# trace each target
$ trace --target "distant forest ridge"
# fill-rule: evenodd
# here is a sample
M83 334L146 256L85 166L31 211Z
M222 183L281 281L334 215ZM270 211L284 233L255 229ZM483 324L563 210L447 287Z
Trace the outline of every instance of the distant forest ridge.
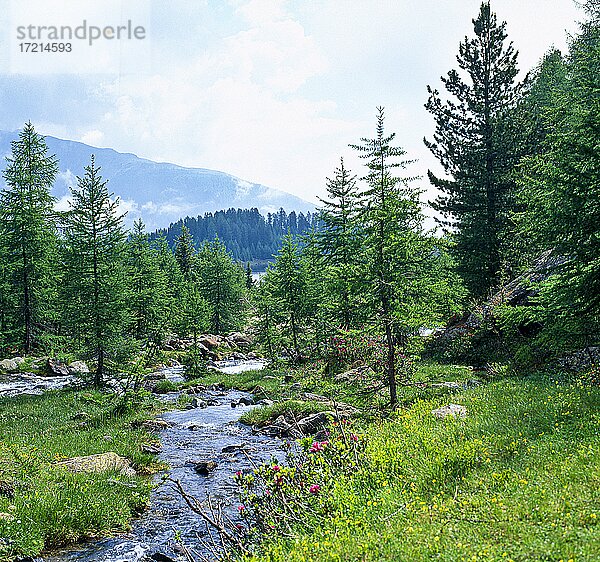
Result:
M260 214L257 208L245 209L236 209L232 208L225 211L208 212L195 218L187 217L171 224L168 228L155 231L151 238L164 236L170 246L174 246L184 224L189 230L196 246L200 246L204 240L213 240L217 236L224 244L235 260L252 263L253 267L260 268L266 266L267 262L271 261L281 245L282 238L289 231L294 237L305 234L318 225L318 213L305 213L292 211L288 213L282 208L276 213L268 213L266 217Z

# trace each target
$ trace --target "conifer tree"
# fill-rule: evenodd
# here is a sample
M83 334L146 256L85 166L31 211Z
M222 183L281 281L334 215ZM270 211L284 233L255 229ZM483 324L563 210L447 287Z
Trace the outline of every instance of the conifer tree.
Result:
M13 278L9 262L10 249L6 244L6 236L0 236L0 350L7 351L14 343L18 341L18 333L16 333L16 325L14 316L14 312L17 308L12 282Z
M538 155L544 152L544 142L551 129L550 115L557 95L564 85L566 68L562 54L557 49L551 49L546 53L538 66L532 71L529 91L505 121L511 125L513 137L522 139L523 154ZM509 236L503 236L502 245L502 255L505 262L504 267L505 278L500 280L504 284L516 275L529 269L543 250L538 247L534 238L525 236L525 231L516 227L514 215L523 212L526 206L524 200L520 197L518 183L513 210L513 216L509 216L511 227ZM513 176L518 178L518 169Z
M540 251L549 251L562 263L545 285L539 297L547 341L553 348L572 349L597 343L600 326L600 154L598 148L600 125L600 24L592 11L590 20L584 24L580 34L572 42L566 62L565 79L553 96L554 104L548 114L549 131L543 145L543 154L527 159L522 168L522 201L526 208L521 223L524 233Z
M3 175L6 182L6 189L0 193L0 235L2 239L3 257L3 290L2 305L10 307L3 312L3 329L14 336L12 343L19 345L28 354L39 341L39 337L48 326L55 274L56 246L56 228L53 206L55 201L50 192L58 171L57 158L49 154L44 138L35 131L33 126L29 121L20 133L18 140L12 142L12 154L7 159L7 165Z
M484 1L478 16L473 22L475 36L460 43L457 59L460 71L452 70L441 80L452 99L444 101L437 90L428 86L429 98L425 107L434 116L436 128L433 140L424 142L441 164L447 177L442 179L429 170L429 180L441 193L432 205L444 218L442 224L449 226L456 232L455 252L459 270L471 293L477 297L485 296L499 282L502 266L501 249L503 238L508 235L508 217L515 207L515 188L512 172L524 152L518 132L511 125L510 116L525 91L526 84L517 82L517 53L511 43L506 44L506 23L499 23L488 1Z
M293 354L297 360L301 356L300 343L300 337L305 307L305 280L303 276L299 247L293 236L289 233L284 237L283 242L275 261L272 271L273 291L272 295L277 302L277 306L282 317L290 338Z
M186 281L190 281L193 276L195 264L195 258L196 252L191 234L187 226L183 225L182 224L181 233L177 239L175 249L175 256L181 272Z
M251 262L247 262L246 267L245 275L245 279L246 289L251 290L254 286L254 281L252 275L252 271L250 263Z
M176 328L177 322L180 316L181 302L184 289L184 280L178 263L173 252L169 246L165 237L161 235L152 244L156 252L156 258L158 267L165 280L166 285L165 290L164 301L165 313L167 321L166 327Z
M385 373L389 389L391 406L396 407L398 403L397 390L397 350L405 346L410 335L423 325L434 310L430 301L431 289L423 266L432 255L433 248L422 232L422 217L419 200L419 191L410 187L411 178L400 178L394 175L395 170L406 168L412 162L404 160L405 150L392 145L396 133L386 134L384 128L384 109L378 108L376 135L373 139L363 138L360 145L352 145L366 161L368 172L364 179L368 185L363 194L364 211L361 216L365 232L363 244L367 262L362 272L366 282L363 289L371 300L372 319L383 333L387 354Z
M103 179L92 155L90 165L86 166L84 177L77 177L78 185L71 189L72 199L69 210L63 216L65 274L63 278L63 299L66 310L65 318L69 329L82 351L96 361L94 383L96 387L102 386L109 359L118 360L125 351L125 335L128 321L127 306L128 283L125 256L125 232L123 226L123 216L118 211L118 199L114 200L107 187L108 181Z
M275 295L274 276L274 269L270 265L253 295L254 310L256 318L256 329L258 342L262 344L266 351L269 358L276 359L276 353L279 351L277 343L281 341L278 328L278 320L280 313Z
M186 371L188 378L193 378L201 375L205 366L198 344L198 335L203 331L209 328L210 308L197 283L193 281L187 281L182 286L182 291L179 297L180 301L178 309L178 325L181 335L186 336L192 335L192 345L189 349L185 359Z
M166 318L169 307L169 302L167 288L167 274L160 269L157 253L151 246L143 223L140 219L134 222L133 227L128 243L128 256L131 292L129 298L129 304L133 319L133 329L134 337L139 341L152 341L159 344L166 327Z
M210 311L210 328L216 333L220 333L240 327L243 319L243 301L245 281L243 268L233 260L222 242L217 238L211 242L205 242L198 253L197 259L198 269L198 281L201 294L207 303Z
M335 169L333 180L327 177L326 184L328 199L319 199L324 204L319 216L321 223L317 236L317 243L321 251L321 262L327 267L330 278L330 306L338 320L339 326L348 330L356 321L357 298L355 289L356 279L356 268L360 251L360 229L356 220L359 202L356 178L345 167L341 158L339 167Z
M349 312L350 306L343 307L341 299L345 288L347 288L346 298L350 299L350 284L346 285L340 284L339 270L334 270L323 263L323 247L319 242L316 232L312 232L302 238L302 247L300 255L301 274L304 282L303 311L308 329L312 332L314 347L313 355L319 356L333 330L341 328L349 329L349 324L344 324L344 311Z

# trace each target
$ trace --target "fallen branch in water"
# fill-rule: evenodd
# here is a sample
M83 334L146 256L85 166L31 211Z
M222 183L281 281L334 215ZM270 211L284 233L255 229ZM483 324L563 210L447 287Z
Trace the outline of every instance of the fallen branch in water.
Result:
M223 512L220 507L216 513L209 496L208 499L208 509L211 514L210 517L206 512L206 507L196 498L185 491L179 480L175 480L171 478L166 479L173 483L181 496L192 511L200 516L205 522L209 526L216 530L220 536L223 549L227 551L227 546L226 542L245 554L250 553L244 545L240 537L237 537L228 530Z

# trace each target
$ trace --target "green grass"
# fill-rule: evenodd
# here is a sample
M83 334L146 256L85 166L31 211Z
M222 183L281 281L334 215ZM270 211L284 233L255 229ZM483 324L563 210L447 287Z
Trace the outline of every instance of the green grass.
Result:
M279 371L274 371L270 369L265 369L257 371L253 370L235 374L227 374L211 371L206 375L198 379L184 383L187 385L192 385L198 383L209 385L214 384L221 384L226 388L252 392L258 385L265 391L257 393L257 398L262 398L279 399L285 392L285 388L282 386L284 379L283 373Z
M284 400L285 401L275 402L273 405L256 408L243 414L240 419L241 422L250 425L262 426L267 424L282 415L288 419L298 418L299 419L313 413L332 410L332 407L326 404L312 401Z
M175 382L165 379L158 381L155 386L154 391L156 393L166 393L176 391L181 387L180 383Z
M75 456L81 456L112 451L131 460L138 471L148 473L156 469L155 457L141 452L141 445L152 437L131 423L153 416L153 405L149 402L117 414L113 396L92 392L63 392L49 393L42 396L27 396L0 399L0 479L14 487L14 497L0 496L0 561L9 560L15 556L34 556L44 549L87 538L127 529L131 516L145 507L149 498L151 484L147 477L125 478L115 473L89 474L72 474L56 465L56 461ZM83 413L84 420L75 418L77 413Z
M449 396L417 401L388 420L366 423L359 435L367 444L360 470L323 484L322 493L327 495L328 512L319 514L314 533L299 527L290 538L268 537L255 561L430 561L558 561L593 562L600 558L600 390L539 378L501 380ZM450 401L467 406L467 418L439 420L433 417L430 410Z

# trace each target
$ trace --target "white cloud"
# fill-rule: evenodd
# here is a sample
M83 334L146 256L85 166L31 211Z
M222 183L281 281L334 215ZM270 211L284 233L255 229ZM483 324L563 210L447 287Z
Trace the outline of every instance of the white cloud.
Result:
M54 206L55 211L60 212L64 212L70 210L70 204L73 198L70 194L66 194L58 199Z
M358 129L353 119L335 117L337 107L334 102L322 98L310 99L299 92L308 81L322 77L330 64L327 56L299 22L288 13L283 2L254 0L241 5L237 11L250 26L246 29L225 37L212 49L149 78L122 76L115 82L98 88L99 96L115 99L113 109L105 113L94 133L108 143L110 139L120 139L116 149L126 150L137 147L134 151L153 159L222 170L240 177L298 193L310 199L313 192L322 186L325 172L333 165L331 153L340 138L354 139Z
M148 201L141 206L141 210L150 213L156 213L158 209L158 206L152 201Z
M455 66L459 40L472 31L471 19L476 16L481 0L400 2L352 0L323 0L303 3L280 0L230 0L217 11L211 2L183 10L186 25L177 29L178 36L167 36L155 53L156 75L124 74L113 80L96 81L94 89L100 110L91 122L81 121L76 129L60 124L45 123L42 130L63 138L77 138L156 160L225 171L240 178L289 191L311 201L324 193L324 182L343 155L360 176L362 164L346 146L374 133L375 105L386 105L388 130L398 132L397 141L408 150L408 157L420 159L407 173L421 175L438 165L422 144L422 136L430 137L434 123L423 107L426 97L425 84L439 85L439 76ZM499 18L508 20L508 33L521 53L521 66L529 69L552 43L564 46L564 26L573 29L577 14L570 0L527 0L495 0L494 6ZM148 201L140 210L150 213L189 211L182 202L172 201L168 210ZM207 40L201 28L208 15L217 19L220 26ZM190 48L184 51L176 40L187 33ZM419 184L435 196L424 178Z
M250 0L237 8L236 12L241 15L251 24L256 25L267 24L273 21L281 20L287 18L285 7L286 2L282 0Z
M77 185L77 178L75 174L71 170L67 169L67 170L63 172L59 172L57 178L63 182L64 182L66 188L70 188Z
M137 202L133 200L125 200L118 198L118 212L121 214L127 213L128 218L137 218L140 213L139 206Z
M80 137L80 141L86 144L94 146L99 146L103 144L104 140L104 133L98 129L94 129L86 132Z

